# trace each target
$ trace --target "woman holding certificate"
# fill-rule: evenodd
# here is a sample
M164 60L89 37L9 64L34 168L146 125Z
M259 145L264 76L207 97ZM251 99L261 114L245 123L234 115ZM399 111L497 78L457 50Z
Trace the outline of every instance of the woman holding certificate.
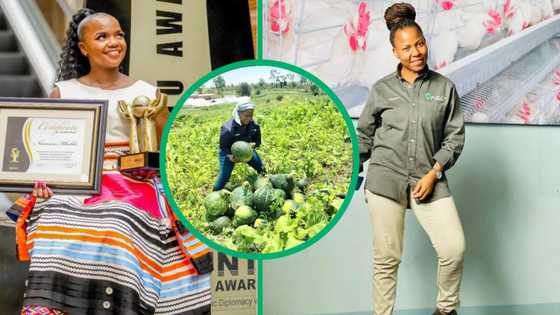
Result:
M117 158L129 150L129 123L119 112L118 101L130 102L140 95L155 100L161 96L155 87L143 81L136 81L120 72L119 68L126 54L127 46L119 22L110 15L83 9L73 16L62 53L57 84L50 97L78 99L107 99L109 103L101 194L85 199L75 196L54 194L44 183L37 183L33 195L45 201L35 203L29 216L24 242L18 241L19 257L25 257L29 253L30 265L22 314L210 314L210 284L209 273L211 266L208 249L185 230L173 218L157 180L150 182L133 180L120 174L117 167ZM160 135L168 113L157 118L158 135ZM28 204L33 206L34 198Z

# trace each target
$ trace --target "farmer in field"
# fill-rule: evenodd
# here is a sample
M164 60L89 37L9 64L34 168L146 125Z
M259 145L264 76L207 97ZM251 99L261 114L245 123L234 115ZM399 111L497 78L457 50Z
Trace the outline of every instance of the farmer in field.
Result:
M261 143L261 136L260 127L257 123L253 121L253 116L255 104L249 101L242 101L237 104L232 113L233 118L224 123L221 128L219 150L219 173L216 181L214 185L214 191L221 190L229 180L234 167L235 163L241 162L234 157L231 149L233 144L238 141L244 141L250 144L253 149L259 147ZM265 172L263 164L260 158L255 150L252 151L252 157L247 163L260 174Z

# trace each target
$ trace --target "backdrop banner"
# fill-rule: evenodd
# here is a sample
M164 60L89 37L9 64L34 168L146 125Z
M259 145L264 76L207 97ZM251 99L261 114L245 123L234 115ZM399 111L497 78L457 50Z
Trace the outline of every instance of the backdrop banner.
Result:
M237 315L252 315L256 314L257 304L257 261L240 259L233 257L214 251L213 256L214 270L212 274L212 315L218 314Z
M249 5L247 0L230 0L226 1L216 0L154 0L146 1L114 0L87 0L86 6L95 10L109 13L117 17L127 35L127 42L129 46L128 56L123 66L123 71L134 78L144 80L156 85L165 93L169 95L169 105L173 106L183 92L199 78L217 67L236 61L254 58L251 30Z

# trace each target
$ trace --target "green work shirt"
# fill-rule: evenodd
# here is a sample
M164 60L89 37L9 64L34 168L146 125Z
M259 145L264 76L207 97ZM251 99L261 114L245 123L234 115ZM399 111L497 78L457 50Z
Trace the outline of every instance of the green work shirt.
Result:
M462 150L464 143L464 121L459 98L454 84L442 75L427 68L411 84L405 81L400 75L401 64L396 72L377 81L373 86L364 109L359 119L357 129L361 162L370 159L366 180L366 189L374 193L408 205L408 197L418 180L428 173L437 160L446 170L454 165ZM435 184L433 192L422 202L431 202L451 195L445 176Z

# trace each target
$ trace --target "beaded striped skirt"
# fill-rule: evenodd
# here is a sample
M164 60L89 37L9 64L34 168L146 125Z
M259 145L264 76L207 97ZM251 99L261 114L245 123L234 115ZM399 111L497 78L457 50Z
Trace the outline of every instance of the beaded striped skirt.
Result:
M200 274L180 248L175 231L166 221L158 219L128 203L119 201L109 201L85 206L78 197L56 195L45 202L36 204L29 218L27 229L27 247L30 251L30 266L25 295L24 305L39 305L53 308L72 314L178 314L193 315L210 313L210 274ZM182 237L193 238L188 233Z

